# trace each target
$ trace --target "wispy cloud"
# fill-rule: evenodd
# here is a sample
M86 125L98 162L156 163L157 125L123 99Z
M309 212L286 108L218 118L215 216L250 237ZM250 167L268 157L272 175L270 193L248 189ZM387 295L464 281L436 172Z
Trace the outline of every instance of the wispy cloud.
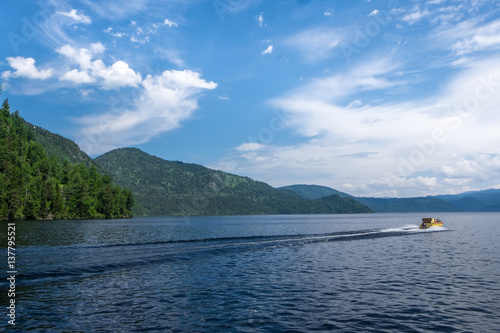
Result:
M72 9L68 12L66 12L58 11L57 14L67 17L73 20L74 22L86 24L91 24L92 22L91 18L81 13L79 14L76 9Z
M452 46L452 50L456 52L456 54L461 55L473 52L485 50L498 49L500 48L500 19L486 24L471 26L467 24L467 29L460 31L457 37L459 37L457 41Z
M151 2L151 0L143 0L129 1L125 0L105 1L99 1L99 2L88 0L82 0L83 5L84 4L99 16L109 19L113 21L128 17L132 14L136 15L141 12L147 10L148 6Z
M266 24L264 24L264 20L263 13L260 13L256 18L256 19L258 23L259 27L262 27Z
M303 31L285 38L284 45L298 49L306 62L313 62L326 59L331 56L333 50L339 45L340 39L340 35L335 31L330 28L320 27L305 30Z
M159 55L162 59L166 59L171 63L177 66L182 68L186 67L186 63L185 62L181 57L180 52L173 50L161 48L160 47L155 49L155 54Z
M402 21L406 22L410 25L412 25L419 21L425 17L429 16L430 14L429 10L425 9L421 10L419 6L416 6L412 11L404 16L403 15Z
M457 176L465 187L479 177L472 172L478 171L488 174L500 174L500 164L485 161L468 173L460 171L479 155L497 156L494 161L500 161L500 152L495 148L499 143L494 133L499 117L496 111L500 106L500 63L495 59L490 59L453 77L445 89L425 98L399 103L392 102L378 103L368 100L363 103L356 99L346 106L345 101L351 99L361 90L383 92L408 83L396 81L391 76L398 69L387 62L377 61L335 76L313 80L283 96L270 100L271 105L285 112L284 124L304 138L295 145L263 145L259 142L249 143L238 146L235 150L238 154L220 164L236 166L234 171L252 175L276 185L283 185L300 182L328 184L337 188L347 183L352 193L360 195L406 195L410 193L424 195L432 193L450 179ZM481 135L463 135L467 133L481 133Z
M325 16L333 16L335 12L336 11L332 8L328 8L323 14Z

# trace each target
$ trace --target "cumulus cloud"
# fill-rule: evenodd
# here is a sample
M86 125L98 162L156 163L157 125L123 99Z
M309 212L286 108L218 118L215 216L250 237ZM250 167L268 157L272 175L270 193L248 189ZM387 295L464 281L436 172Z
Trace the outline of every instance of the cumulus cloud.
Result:
M102 88L107 90L112 89L116 89L127 86L132 87L138 87L142 80L141 74L137 73L132 69L129 66L126 62L122 61L117 61L107 68L101 60L97 60L93 62L92 74L96 76L103 79Z
M88 74L88 73L84 71L80 71L76 69L74 69L64 73L60 78L61 81L70 81L76 84L92 83L96 80Z
M49 78L53 76L53 69L48 69L44 70L36 68L35 64L35 60L32 58L26 58L20 56L16 57L8 57L7 60L9 64L15 71L6 71L2 73L2 78L6 79L11 78L26 77L24 78L44 80Z
M142 81L142 77L140 73L136 73L125 61L120 60L115 62L110 66L106 66L101 59L92 60L97 55L104 52L105 48L101 43L94 43L88 48L76 48L67 44L56 50L59 54L64 56L74 64L78 65L79 69L72 69L68 71L61 76L60 80L70 81L76 84L91 83L95 82L99 80L101 87L106 90L114 89L118 89L122 87L138 87Z
M142 90L139 96L133 101L133 105L127 110L113 110L106 114L84 117L77 120L81 127L78 141L85 151L91 154L99 154L114 148L133 145L143 143L162 132L172 130L181 126L181 122L189 118L198 107L197 99L202 91L215 89L218 85L211 81L207 81L201 78L199 73L188 70L174 71L165 71L160 75L155 76L149 75L142 81Z

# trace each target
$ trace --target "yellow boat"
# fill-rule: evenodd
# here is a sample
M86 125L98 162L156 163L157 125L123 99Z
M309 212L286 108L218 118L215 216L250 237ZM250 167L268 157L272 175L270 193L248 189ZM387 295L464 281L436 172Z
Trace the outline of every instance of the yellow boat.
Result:
M422 222L420 226L420 229L426 229L432 227L439 226L443 226L443 221L442 221L438 218L422 218Z

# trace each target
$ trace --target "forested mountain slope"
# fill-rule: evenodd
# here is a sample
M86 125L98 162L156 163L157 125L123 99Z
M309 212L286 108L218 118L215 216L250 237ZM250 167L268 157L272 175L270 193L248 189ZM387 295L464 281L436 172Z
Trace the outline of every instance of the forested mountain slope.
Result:
M263 214L303 214L326 213L352 213L371 212L368 208L349 198L342 198L336 195L316 200L310 200L304 199L292 192L278 190L262 182L255 181L247 177L243 177L204 167L200 165L165 160L145 153L138 149L132 148L124 148L109 152L95 159L105 172L112 176L115 181L120 185L131 189L136 200L135 214L158 215L230 215Z
M131 191L119 187L113 184L110 177L99 173L95 166L89 167L83 164L73 164L68 159L60 160L57 154L48 155L44 147L35 141L35 136L33 131L20 116L18 111L11 113L9 102L5 99L0 110L0 220L55 219L77 219L131 217L131 208L133 204L133 197Z

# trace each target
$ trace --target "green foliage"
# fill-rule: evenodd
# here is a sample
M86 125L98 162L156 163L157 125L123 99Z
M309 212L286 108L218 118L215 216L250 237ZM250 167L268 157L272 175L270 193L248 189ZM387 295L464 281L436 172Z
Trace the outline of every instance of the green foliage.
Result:
M134 213L140 215L210 215L263 214L303 214L326 213L349 213L370 212L370 210L350 198L342 198L337 195L315 200L307 200L290 191L278 190L264 183L256 181L246 177L242 177L207 168L200 165L168 161L149 155L137 149L127 148L112 151L95 159L105 172L113 177L117 184L128 188L133 192L136 203L134 207Z
M347 193L341 192L329 187L316 185L291 185L289 186L280 187L279 189L284 190L290 190L296 193L303 198L308 199L317 199L328 196L336 194L342 197L351 197Z
M130 191L114 185L109 177L101 175L95 166L87 166L83 164L73 164L67 158L61 163L57 154L48 155L43 146L34 141L36 135L19 115L17 111L11 114L7 99L0 110L0 220L49 219L77 219L130 217L134 201ZM46 132L44 136L50 140L50 136Z
M50 157L55 156L62 161L66 159L72 163L80 163L89 167L97 165L94 162L86 153L82 151L76 143L57 134L52 133L38 126L36 126L28 122L25 122L27 130L28 139L36 142L42 146Z

